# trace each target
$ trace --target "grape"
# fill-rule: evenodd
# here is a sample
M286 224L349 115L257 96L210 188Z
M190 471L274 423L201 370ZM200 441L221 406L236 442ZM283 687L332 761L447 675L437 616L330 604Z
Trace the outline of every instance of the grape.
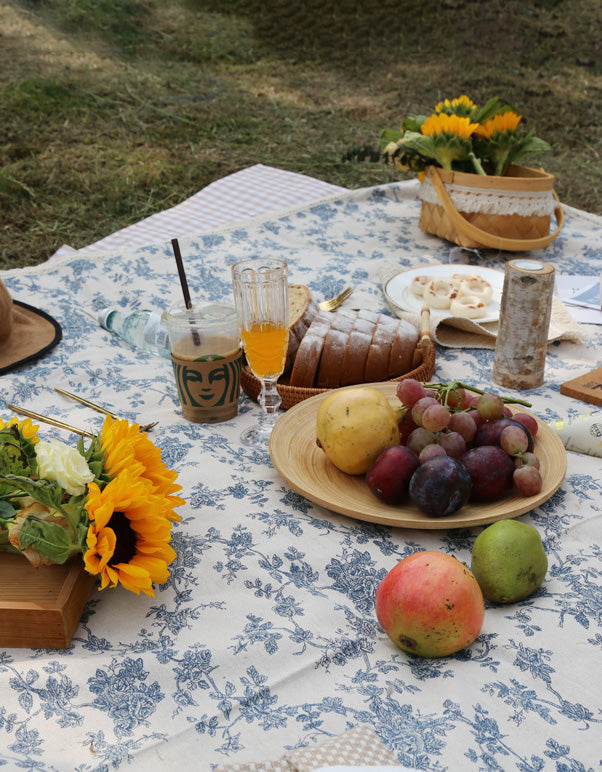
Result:
M421 427L417 427L408 437L405 445L409 448L418 456L425 446L434 443L435 438L433 433Z
M387 448L381 452L366 474L366 481L373 494L383 501L389 504L400 504L405 497L411 477L419 465L418 456L405 446L395 445Z
M450 390L446 395L442 396L442 402L451 410L461 410L464 406L464 401L466 398L466 391L461 387L457 387L459 388Z
M521 426L509 425L502 429L499 440L502 449L511 456L526 452L528 447L528 438Z
M448 424L451 418L451 413L446 407L438 403L428 406L422 415L422 426L428 430L434 432L442 431Z
M422 426L422 417L427 408L432 405L439 404L435 398L430 396L426 396L418 400L413 406L411 411L413 420L418 426Z
M401 381L397 387L396 391L396 395L403 405L411 408L418 400L426 396L426 390L421 382L413 378L409 378Z
M462 436L462 435L457 432L446 432L441 434L439 441L440 446L444 449L447 455L453 458L458 458L466 452L467 448L466 442Z
M540 492L542 485L542 478L540 473L535 466L528 465L524 465L514 470L513 477L513 483L519 494L523 496L533 496Z
M534 438L537 434L538 426L537 421L534 417L529 414L525 413L514 413L512 417L515 420L524 425L529 431Z
M540 467L540 462L537 456L533 453L528 451L523 453L518 454L514 460L514 464L515 468L527 465L533 466L537 469L541 468Z
M400 442L405 445L407 439L413 430L417 428L416 424L413 420L409 409L402 417L399 422L398 426L400 433Z
M503 416L512 418L513 416L512 410L507 406L509 405L504 404L503 407Z
M422 464L429 460L438 456L443 456L447 455L445 449L439 444L432 443L432 444L427 445L423 448L418 457L420 464Z
M472 415L467 412L458 412L452 414L448 425L448 429L453 432L457 432L462 436L466 443L471 443L476 434L477 429L477 425Z
M469 450L458 460L467 467L472 481L472 490L471 499L486 501L499 499L511 488L514 466L510 457L498 446L483 445Z
M533 439L528 429L524 425L510 418L504 417L502 418L485 422L479 426L473 442L474 446L487 445L499 445L501 432L506 426L513 425L518 426L526 435L528 439L528 443L527 450L531 452L533 449Z
M481 395L479 394L468 394L466 400L466 408L475 408L476 410L476 405Z
M471 479L467 469L458 461L447 456L439 456L431 459L420 465L410 480L409 493L412 500L423 513L432 517L444 517L452 514L462 507L468 500L471 492Z
M472 417L478 429L478 427L485 423L485 419L481 417L475 408L471 408L465 413L471 417Z
M498 419L503 416L504 404L501 398L495 394L486 392L480 396L476 404L477 411L481 417L488 421Z

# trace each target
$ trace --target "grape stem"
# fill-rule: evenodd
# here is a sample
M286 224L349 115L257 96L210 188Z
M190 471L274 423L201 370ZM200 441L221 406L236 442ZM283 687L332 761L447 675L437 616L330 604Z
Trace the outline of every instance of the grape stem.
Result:
M464 389L481 395L487 393L484 391L474 386L468 385L459 381L457 381L450 384L440 383L425 383L424 386L427 389L434 389L441 393L446 395L453 391ZM500 397L504 403L517 404L527 407L531 407L532 403L518 398L506 397L500 395Z

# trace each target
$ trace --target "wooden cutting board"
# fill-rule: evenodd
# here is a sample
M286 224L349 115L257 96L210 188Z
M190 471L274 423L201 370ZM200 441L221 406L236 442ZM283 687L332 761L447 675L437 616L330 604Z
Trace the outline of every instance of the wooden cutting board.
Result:
M580 376L565 383L560 386L560 393L598 406L602 406L602 366L590 372Z

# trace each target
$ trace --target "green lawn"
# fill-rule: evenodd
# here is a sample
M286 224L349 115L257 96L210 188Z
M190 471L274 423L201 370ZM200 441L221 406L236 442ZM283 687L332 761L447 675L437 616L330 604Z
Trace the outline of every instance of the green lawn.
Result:
M428 0L412 2L258 0L249 2L116 0L0 0L0 159L0 268L40 263L64 243L79 248L154 213L176 204L216 179L257 162L311 175L351 188L388 182L401 176L385 164L343 160L352 148L377 145L380 128L397 127L408 112L424 113L442 98L467 94L480 104L496 94L509 100L552 149L534 162L556 175L556 189L563 202L602 215L602 67L598 51L602 25L600 0L489 0Z

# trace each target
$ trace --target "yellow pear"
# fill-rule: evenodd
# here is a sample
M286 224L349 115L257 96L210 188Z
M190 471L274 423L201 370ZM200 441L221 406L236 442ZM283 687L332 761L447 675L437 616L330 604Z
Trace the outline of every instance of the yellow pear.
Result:
M321 402L318 408L316 426L317 444L321 447L328 458L337 468L346 473L356 475L365 473L383 450L400 442L398 423L400 411L396 410L381 392L371 387L356 387L334 391Z

